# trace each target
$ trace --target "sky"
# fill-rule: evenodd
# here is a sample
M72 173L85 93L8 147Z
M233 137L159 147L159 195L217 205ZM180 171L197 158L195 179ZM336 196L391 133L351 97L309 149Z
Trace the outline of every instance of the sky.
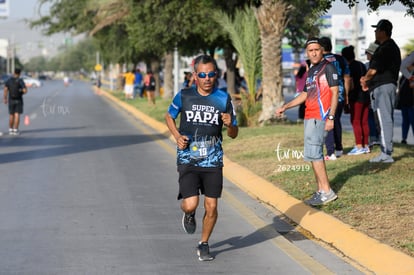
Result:
M15 44L18 57L23 61L27 61L30 57L42 55L47 56L51 56L57 52L57 48L64 43L66 35L61 34L50 36L43 36L40 29L32 29L25 23L24 19L33 19L38 18L38 10L39 6L37 0L9 0L10 12L8 19L0 19L0 39L8 39L10 44Z

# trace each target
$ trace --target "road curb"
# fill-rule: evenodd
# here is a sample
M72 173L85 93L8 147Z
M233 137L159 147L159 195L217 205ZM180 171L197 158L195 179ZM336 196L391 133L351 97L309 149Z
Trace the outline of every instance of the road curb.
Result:
M317 209L313 208L294 198L268 181L258 176L244 167L224 157L224 176L252 197L257 198L263 202L268 204L284 214L290 219L311 233L315 238L320 239L336 248L345 255L369 270L377 274L414 274L414 258L407 255L366 235L337 219ZM154 119L141 112L129 104L104 91L100 91L99 94L118 104L120 106L155 130L169 137L173 140L165 124Z

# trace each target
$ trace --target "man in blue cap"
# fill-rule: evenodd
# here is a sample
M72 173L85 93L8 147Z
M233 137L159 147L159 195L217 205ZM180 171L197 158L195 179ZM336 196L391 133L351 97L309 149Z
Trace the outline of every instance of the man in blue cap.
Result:
M361 79L361 87L367 87L371 94L371 107L377 116L380 129L381 143L381 153L377 156L371 159L370 162L392 163L395 160L391 157L393 150L393 128L394 124L393 117L395 99L401 61L401 55L399 47L391 37L393 27L391 22L385 19L381 19L376 25L372 25L375 31L376 42L380 45L374 53L370 62L368 71Z

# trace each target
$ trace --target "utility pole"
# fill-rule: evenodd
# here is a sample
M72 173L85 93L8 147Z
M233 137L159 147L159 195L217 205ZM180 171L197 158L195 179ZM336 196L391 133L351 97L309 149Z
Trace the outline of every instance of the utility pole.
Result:
M179 89L179 56L177 47L175 47L174 50L174 95L176 95L178 93Z
M353 27L352 44L354 46L354 50L356 58L357 59L359 59L359 31L358 12L358 3L356 3L352 8L352 23Z

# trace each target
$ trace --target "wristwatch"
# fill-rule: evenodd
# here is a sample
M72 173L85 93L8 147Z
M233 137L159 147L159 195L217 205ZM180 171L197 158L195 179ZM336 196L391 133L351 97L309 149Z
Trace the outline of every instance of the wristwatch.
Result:
M334 120L335 118L335 116L333 115L329 115L328 118L330 120Z

